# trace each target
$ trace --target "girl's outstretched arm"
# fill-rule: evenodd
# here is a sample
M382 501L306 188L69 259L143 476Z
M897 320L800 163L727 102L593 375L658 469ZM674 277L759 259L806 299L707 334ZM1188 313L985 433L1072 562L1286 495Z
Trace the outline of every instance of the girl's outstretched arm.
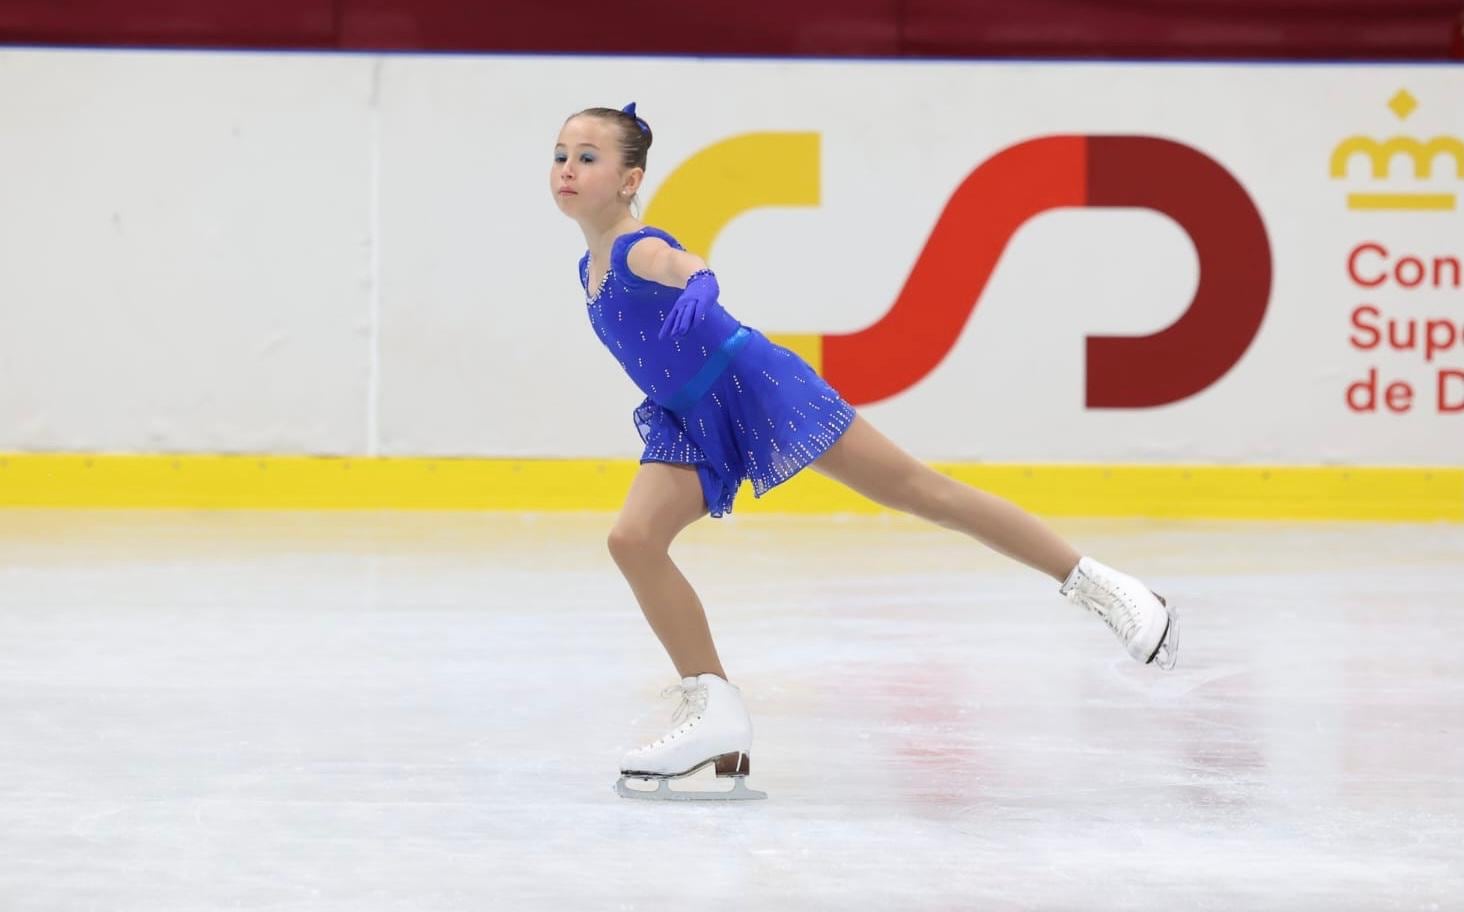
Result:
M661 238L649 237L634 242L627 255L627 263L637 276L663 285L684 288L693 273L707 268L705 261L697 255L673 248Z

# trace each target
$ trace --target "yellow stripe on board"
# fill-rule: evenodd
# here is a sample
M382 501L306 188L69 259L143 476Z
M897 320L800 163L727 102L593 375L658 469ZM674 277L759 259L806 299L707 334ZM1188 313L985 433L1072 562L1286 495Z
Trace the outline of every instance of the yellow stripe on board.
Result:
M0 506L319 509L419 509L606 510L618 507L637 466L631 461L301 457L283 456L66 454L54 455L13 454L0 457Z
M256 508L269 509L444 509L541 511L618 510L638 466L634 460L527 460L196 455L0 454L0 507ZM935 469L1045 515L1184 518L1464 521L1464 468L1433 468L936 464ZM758 500L746 484L736 502L734 513L879 513L881 508L815 472L806 471Z
M1455 196L1451 194L1370 193L1354 193L1347 196L1348 209L1361 210L1452 211L1455 207Z

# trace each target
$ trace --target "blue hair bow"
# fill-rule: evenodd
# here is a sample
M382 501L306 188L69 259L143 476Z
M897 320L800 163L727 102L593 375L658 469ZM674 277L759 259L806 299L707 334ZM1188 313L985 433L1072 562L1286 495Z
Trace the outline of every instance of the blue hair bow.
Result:
M638 116L635 110L636 106L636 102L631 102L620 110L631 116L635 121L642 133L649 133L649 128L648 123Z

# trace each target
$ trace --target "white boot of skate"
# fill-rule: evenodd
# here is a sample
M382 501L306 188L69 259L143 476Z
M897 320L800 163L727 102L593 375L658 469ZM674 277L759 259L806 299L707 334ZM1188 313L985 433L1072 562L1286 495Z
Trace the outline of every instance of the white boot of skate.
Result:
M1175 610L1138 580L1087 557L1082 557L1060 588L1061 595L1097 614L1115 633L1135 660L1147 664L1152 662L1167 670L1174 667L1177 657L1177 616Z
M766 793L746 788L745 779L750 772L751 723L738 688L715 674L707 673L694 678L688 677L663 691L663 696L680 692L681 702L672 718L674 728L655 741L626 754L621 763L621 775L615 789L622 797L669 800L721 800L766 798ZM669 781L690 775L713 763L716 777L733 779L734 787L726 791L674 791L669 786ZM637 789L627 786L627 780L656 781L656 790Z

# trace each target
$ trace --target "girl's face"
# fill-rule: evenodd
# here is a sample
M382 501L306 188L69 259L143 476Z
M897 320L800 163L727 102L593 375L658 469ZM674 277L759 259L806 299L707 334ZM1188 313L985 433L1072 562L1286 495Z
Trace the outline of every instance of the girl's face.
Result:
M615 126L597 117L579 116L568 121L561 130L554 151L550 175L550 189L560 210L571 217L585 218L619 204L627 206L634 192L635 179L638 169L623 173L620 163L620 149Z

